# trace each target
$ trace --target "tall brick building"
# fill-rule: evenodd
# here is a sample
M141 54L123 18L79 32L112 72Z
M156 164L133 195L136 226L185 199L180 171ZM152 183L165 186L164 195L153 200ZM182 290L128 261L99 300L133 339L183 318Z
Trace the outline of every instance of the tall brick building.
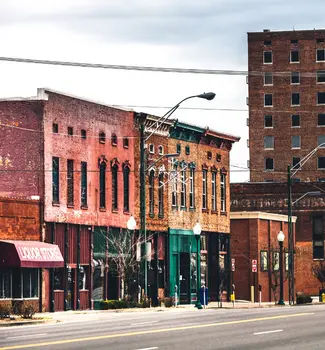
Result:
M299 163L302 158L312 150L325 141L325 30L281 31L273 31L265 30L262 32L248 33L248 83L249 93L248 97L249 113L250 180L256 182L286 180L287 166ZM303 171L297 173L296 178L303 181L325 181L325 149L321 148L315 157L305 164Z

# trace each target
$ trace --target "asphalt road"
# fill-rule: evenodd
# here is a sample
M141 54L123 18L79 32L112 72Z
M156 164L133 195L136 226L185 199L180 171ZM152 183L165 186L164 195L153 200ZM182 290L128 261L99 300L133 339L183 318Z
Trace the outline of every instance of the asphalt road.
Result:
M137 312L85 314L80 316L75 320L52 324L0 328L0 350L19 349L57 349L61 350L72 349L126 349L130 350L191 349L317 349L325 349L325 331L324 327L325 311L325 305L282 307L262 309L233 309L179 310L160 312Z

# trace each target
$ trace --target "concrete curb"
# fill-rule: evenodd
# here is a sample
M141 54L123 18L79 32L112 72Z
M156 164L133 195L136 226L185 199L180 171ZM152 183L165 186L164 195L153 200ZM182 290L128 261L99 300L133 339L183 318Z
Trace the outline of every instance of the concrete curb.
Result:
M3 327L19 326L32 325L36 325L46 323L60 322L52 319L46 319L44 320L37 320L19 321L9 321L4 323L0 323L0 328Z

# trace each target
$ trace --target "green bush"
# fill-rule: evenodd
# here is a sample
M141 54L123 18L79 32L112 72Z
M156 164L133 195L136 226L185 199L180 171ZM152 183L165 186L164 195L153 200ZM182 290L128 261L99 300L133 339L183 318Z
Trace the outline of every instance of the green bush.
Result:
M102 310L115 309L121 309L125 308L134 307L136 306L135 303L129 301L123 300L102 300L100 303L100 307Z
M296 299L296 303L299 304L303 304L312 303L312 298L308 295L301 293L297 293Z
M138 303L138 307L143 308L149 308L150 306L150 299L148 298L143 298L139 304Z

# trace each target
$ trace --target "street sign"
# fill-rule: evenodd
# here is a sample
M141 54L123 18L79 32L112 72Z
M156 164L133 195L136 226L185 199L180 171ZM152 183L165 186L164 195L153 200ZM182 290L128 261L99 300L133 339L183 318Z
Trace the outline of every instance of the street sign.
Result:
M253 259L252 260L252 272L255 273L257 272L257 260Z
M235 258L232 258L231 261L231 271L235 271Z

